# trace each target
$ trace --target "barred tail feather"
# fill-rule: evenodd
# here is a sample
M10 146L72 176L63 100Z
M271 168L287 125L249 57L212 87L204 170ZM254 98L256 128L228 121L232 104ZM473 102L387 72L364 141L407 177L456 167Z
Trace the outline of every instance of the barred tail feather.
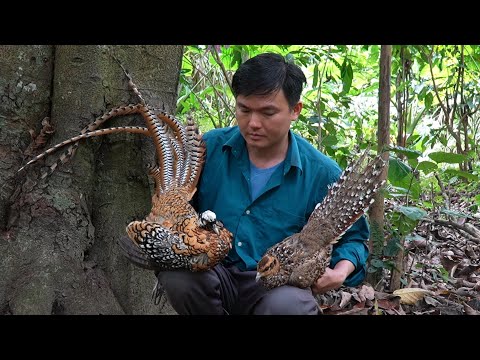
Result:
M19 169L18 172L22 171L24 169L28 166L50 154L51 154L64 147L70 144L74 143L75 149L78 145L78 141L88 138L93 137L122 132L137 133L145 135L150 137L150 134L147 129L143 127L131 126L126 126L122 127L115 127L104 129L97 130L85 133L71 138L56 145L40 154L32 159ZM58 159L58 161L51 166L49 173L44 174L42 177L52 173L58 165L60 163L65 163L67 160L67 154L70 154L70 149Z
M385 182L382 178L382 172L387 163L380 154L370 161L366 161L367 157L367 151L365 151L358 160L344 170L338 181L329 188L328 193L321 203L317 205L304 229L312 226L326 229L327 234L323 240L327 242L334 242L348 230L367 210L374 201L374 196Z
M187 137L185 129L183 125L174 117L162 111L163 112L156 113L160 120L164 122L173 131L169 134L170 136L170 142L173 149L173 154L175 157L173 173L173 177L177 186L181 184L179 180L182 176L183 172L185 169L185 162L187 142Z
M141 108L139 104L130 104L126 106L121 106L113 108L108 111L101 116L97 118L91 123L86 126L80 131L80 135L95 131L97 129L104 123L108 120L115 117L138 113ZM80 143L76 142L69 146L69 147L61 156L50 168L47 172L43 174L41 178L43 178L53 173L57 167L61 164L65 164L69 159L73 157Z
M189 185L192 191L196 188L205 159L206 151L205 143L200 134L198 128L195 124L193 119L188 118L187 123L186 130L188 145L187 147L189 155L187 161L184 176L182 179L182 184Z

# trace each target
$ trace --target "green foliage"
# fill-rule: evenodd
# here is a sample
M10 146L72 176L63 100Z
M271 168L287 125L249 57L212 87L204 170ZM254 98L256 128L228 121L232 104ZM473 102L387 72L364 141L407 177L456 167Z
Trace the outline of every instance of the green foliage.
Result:
M357 46L337 45L193 45L185 46L177 109L177 116L184 117L190 114L200 123L202 131L235 124L234 101L229 83L234 72L243 61L259 53L268 51L282 54L302 67L307 77L308 83L303 94L304 109L298 120L292 123L292 129L299 133L325 153L331 156L344 168L351 159L354 146L362 149L377 142L379 55L380 46L371 45ZM472 112L480 107L480 84L477 80L480 74L480 47L451 45L431 46L420 45L408 46L394 45L392 55L392 106L390 110L392 120L390 133L393 140L397 132L397 93L401 91L406 110L405 147L393 145L389 149L391 154L388 178L390 186L388 196L397 197L408 196L411 201L419 201L422 187L433 185L432 174L438 174L447 183L457 183L459 179L478 183L478 170L466 169L465 164L478 162L480 151L480 112ZM447 100L451 111L471 111L466 133L462 136L467 140L469 148L468 154L455 153L450 150L455 144L452 134L441 116ZM459 85L459 70L463 70L462 85L462 98L454 103L452 97ZM454 123L449 125L456 131L460 131L458 115L452 113ZM455 169L451 165L464 167Z
M389 146L386 150L393 151L397 154L399 154L403 155L409 159L416 159L420 156L423 155L419 151L398 146Z
M457 177L459 176L469 180L478 181L479 179L478 175L467 172L454 169L445 169L444 173L447 174L453 175Z
M479 194L474 197L475 204L473 209L471 210L474 212L478 212L480 208L480 194Z
M479 189L480 157L480 65L480 45L394 45L392 49L391 78L390 137L392 145L385 149L390 152L388 182L383 195L406 205L395 207L385 214L386 240L381 229L372 229L374 247L380 249L371 260L367 271L374 272L384 269L394 270L395 259L405 240L409 241L416 225L428 211L442 207L444 200L440 192L439 181L470 194ZM176 113L181 118L191 115L200 123L201 132L214 128L235 125L235 103L230 86L232 75L240 64L249 58L263 52L277 52L302 67L308 83L303 93L303 110L297 121L292 123L292 129L304 137L320 150L334 158L343 169L352 161L357 151L377 142L377 135L380 45L193 45L185 46ZM480 194L475 196L471 211L480 210ZM441 266L438 270L438 278L448 278L448 273ZM449 210L444 209L444 216L455 216ZM400 129L404 140L397 144Z
M396 188L396 191L392 193L402 194L406 195L409 194L415 199L419 198L421 190L421 186L419 180L415 176L411 167L400 159L392 155L389 160L388 179L389 183Z
M420 220L426 216L428 214L423 210L415 207L405 206L398 206L397 211L404 215L405 215L405 217L413 221L414 222L416 222Z
M468 159L466 155L439 151L437 152L433 152L427 155L437 163L450 163L448 164L460 163L467 160Z
M434 171L435 171L438 169L438 165L436 163L428 161L421 161L423 162L419 162L417 166L417 170L424 172L427 175Z

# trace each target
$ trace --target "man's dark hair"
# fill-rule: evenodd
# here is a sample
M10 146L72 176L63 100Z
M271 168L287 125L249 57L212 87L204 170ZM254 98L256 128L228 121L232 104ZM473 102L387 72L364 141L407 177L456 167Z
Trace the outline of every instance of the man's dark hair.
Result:
M247 96L252 95L266 95L271 94L282 89L290 107L293 108L300 99L301 94L306 78L301 68L294 64L286 61L284 57L278 54L272 53L262 53L248 60L241 65L235 73L232 80L233 93L235 98L239 95Z

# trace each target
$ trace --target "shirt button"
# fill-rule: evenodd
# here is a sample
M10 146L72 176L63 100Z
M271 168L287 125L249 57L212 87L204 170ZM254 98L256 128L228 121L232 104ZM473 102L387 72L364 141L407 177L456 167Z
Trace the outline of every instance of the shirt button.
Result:
M250 210L247 209L245 212L248 216L250 214Z
M239 241L237 244L239 244L237 245L241 247L242 246L242 242Z

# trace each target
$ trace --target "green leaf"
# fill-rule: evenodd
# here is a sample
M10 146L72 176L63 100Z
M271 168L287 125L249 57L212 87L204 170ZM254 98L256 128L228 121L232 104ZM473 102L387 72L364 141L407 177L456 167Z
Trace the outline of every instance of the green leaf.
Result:
M373 266L377 268L381 268L384 267L384 264L382 260L378 259L372 259L370 263Z
M388 148L388 150L395 152L397 154L401 154L405 155L408 159L413 159L417 158L422 155L421 152L403 147L397 146L393 146Z
M464 155L460 154L443 152L433 152L428 155L428 156L433 160L438 163L449 163L451 164L456 163L460 163L464 161L468 160L468 157Z
M394 198L399 197L403 197L407 195L408 194L408 190L403 187L397 186L393 186L390 182L386 187L387 194L385 195L388 197Z
M329 135L323 139L322 144L325 146L332 146L338 143L338 140L336 136L332 135Z
M389 162L388 177L389 181L393 184L403 179L409 174L411 173L411 168L405 164L400 160L397 158L390 158Z
M341 115L339 113L335 111L332 111L328 113L327 117L332 118L337 118Z
M386 256L391 257L396 256L398 252L401 247L400 242L400 238L397 236L393 236L387 243L383 250L383 254Z
M479 194L474 197L476 203L480 206L480 194Z
M425 96L424 100L425 102L425 108L428 109L431 107L433 100L433 94L431 93L427 93Z
M313 78L312 87L315 88L317 87L318 81L318 74L319 72L318 68L318 64L319 63L315 64L313 72Z
M438 169L438 165L436 163L428 161L423 161L419 163L416 168L417 170L422 171L426 174L428 174Z
M416 168L418 164L418 160L416 159L407 159L408 163L410 167L415 169Z
M341 76L343 85L342 92L344 94L348 93L350 89L352 83L353 77L353 71L352 67L350 63L347 59L345 59L342 65L341 70Z
M417 234L412 234L405 236L405 240L409 242L416 240L425 240L425 238Z
M479 179L478 175L472 174L467 172L454 169L446 169L445 172L446 173L455 175L463 177L467 179L475 181Z
M396 209L410 219L415 221L424 218L427 214L427 212L422 209L416 207L402 206L398 206Z
M421 88L417 95L418 100L423 100L425 97L426 93L428 89L427 86L422 85L424 84L419 84L417 88L414 89L417 91Z
M464 218L468 218L469 216L468 214L458 211L454 211L449 209L443 208L441 208L440 211L442 213L450 216Z
M422 139L422 138L423 137L418 134L412 134L414 135L410 135L407 140L407 145L411 145L412 146L416 144L416 143Z
M441 134L438 137L439 140L441 144L445 147L447 147L448 141L445 135Z
M449 179L448 184L451 185L455 184L458 180L458 177L457 176L453 176L453 177Z
M397 192L400 192L399 189L400 188L404 189L405 194L410 194L414 199L418 199L421 191L420 182L413 175L410 167L397 158L392 157L389 161L388 175L388 179L391 185L395 186Z
M425 201L425 199L422 203L422 206L427 209L432 210L433 208L433 203L429 201Z
M329 132L330 133L335 133L336 129L335 128L335 124L331 121L326 121L324 124L324 126L325 130Z

